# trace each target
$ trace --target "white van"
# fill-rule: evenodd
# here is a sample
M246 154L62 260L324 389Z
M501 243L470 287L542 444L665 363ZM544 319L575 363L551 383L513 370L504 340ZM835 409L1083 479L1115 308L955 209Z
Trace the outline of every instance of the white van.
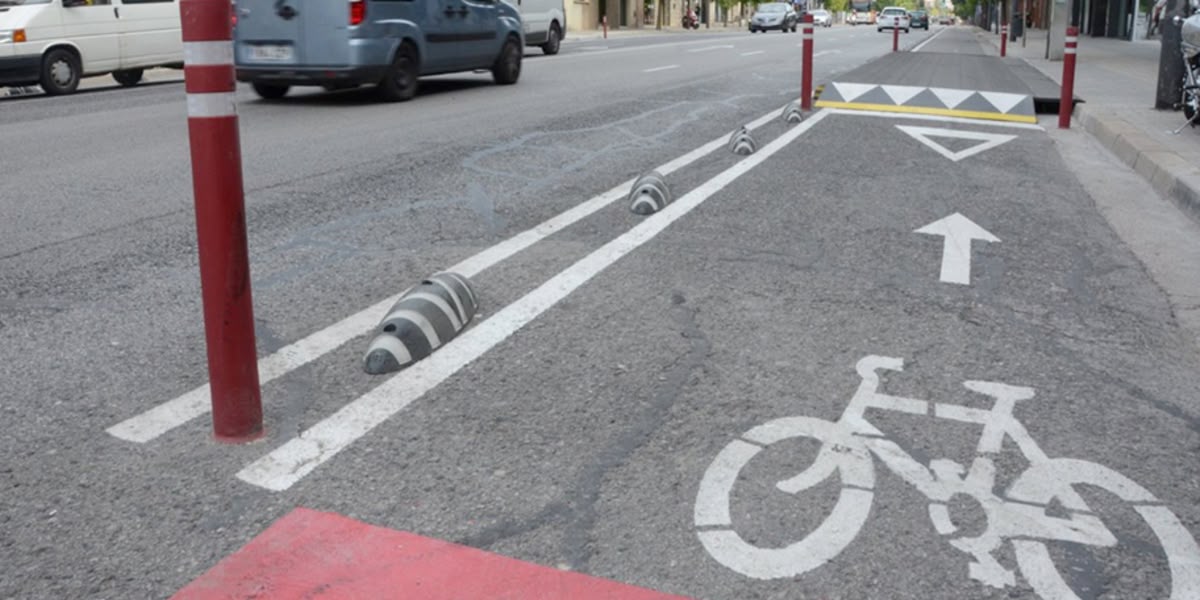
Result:
M521 15L526 45L540 47L545 54L550 55L558 53L561 40L564 38L566 30L566 20L563 0L508 0L517 6ZM0 0L1 4L6 0Z
M155 67L183 68L180 14L178 0L0 0L0 87L40 85L48 95L67 94L75 91L82 77L110 73L123 86L134 86L141 80L144 69Z

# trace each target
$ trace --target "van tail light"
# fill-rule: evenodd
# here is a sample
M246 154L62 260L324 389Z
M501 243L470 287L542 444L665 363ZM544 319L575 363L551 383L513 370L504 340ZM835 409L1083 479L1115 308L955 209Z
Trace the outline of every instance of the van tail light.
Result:
M366 0L350 0L349 4L350 10L350 25L353 26L361 24L365 20L366 6Z

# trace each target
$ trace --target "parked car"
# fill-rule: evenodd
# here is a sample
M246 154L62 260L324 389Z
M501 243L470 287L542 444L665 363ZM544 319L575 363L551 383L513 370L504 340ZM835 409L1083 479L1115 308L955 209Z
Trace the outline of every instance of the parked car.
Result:
M907 34L910 29L910 21L907 10L901 7L885 7L877 18L877 31L881 32L885 29L891 29L902 30Z
M526 45L540 47L544 54L553 55L558 53L561 40L565 38L566 26L566 20L563 0L514 0L517 6L521 16Z
M796 32L798 17L791 4L780 2L760 3L750 20L749 27L750 32L755 33L759 31L778 30L785 32L789 31Z
M142 78L144 69L156 67L183 68L181 24L178 0L111 0L100 5L84 0L0 0L0 87L10 86L17 87L40 85L46 94L54 95L74 93L83 77L111 73L116 81L123 86L135 86Z
M874 11L866 11L860 12L855 10L851 12L846 21L851 25L871 25L875 24L875 15Z
M910 27L914 29L923 29L927 31L929 28L929 20L928 13L922 10L909 11Z
M832 25L832 15L827 10L821 9L817 9L810 12L813 18L813 22L814 26L829 27Z
M237 0L237 24L234 33L236 76L239 81L250 82L258 96L269 100L283 97L292 86L320 86L330 90L373 84L384 101L405 101L415 96L420 76L475 70L489 69L497 84L515 84L519 77L525 40L517 7L504 0L416 0L401 2L386 0L362 0L305 2L298 0Z
M955 16L947 16L945 15L941 17L940 22L941 25L955 25Z

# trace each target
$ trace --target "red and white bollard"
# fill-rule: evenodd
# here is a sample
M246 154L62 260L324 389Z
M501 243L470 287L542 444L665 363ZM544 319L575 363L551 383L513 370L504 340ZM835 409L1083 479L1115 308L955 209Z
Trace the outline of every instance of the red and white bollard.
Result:
M806 13L803 18L802 33L802 76L801 99L801 109L806 111L812 108L813 53L813 36L814 30L812 13Z
M603 38L607 39L608 28L607 19L607 15L603 16L602 15Z
M1002 24L1000 28L1001 33L1000 56L1002 58L1006 56L1007 43L1008 35L1008 24Z
M1070 122L1073 109L1073 92L1078 36L1078 28L1070 25L1066 31L1059 116L1059 128L1067 130L1070 126Z
M892 26L893 33L893 52L898 52L899 28L899 21L897 16L892 16L893 28Z
M180 0L186 98L203 306L215 438L224 441L247 441L262 434L262 416L248 256L238 123L235 100L235 73L229 2L225 0Z

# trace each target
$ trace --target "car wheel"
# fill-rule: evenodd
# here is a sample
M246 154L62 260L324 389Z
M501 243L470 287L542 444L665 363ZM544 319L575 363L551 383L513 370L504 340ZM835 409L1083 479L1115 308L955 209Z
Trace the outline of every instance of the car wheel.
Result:
M494 82L501 85L508 85L515 84L519 78L522 58L520 45L515 39L510 37L505 43L492 69Z
M904 32L906 34L910 33L910 31L907 27L906 29L905 27Z
M73 93L77 88L80 81L81 71L79 58L73 53L60 47L48 52L43 58L40 81L41 86L47 95L60 95Z
M279 99L286 95L289 90L289 86L285 85L254 82L252 86L256 94L262 98L268 100L272 100Z
M377 92L381 99L388 102L400 102L412 99L416 94L418 86L419 72L419 57L416 49L412 44L405 42L397 49L392 63L387 70L383 79L377 86Z
M549 55L554 55L559 52L561 37L558 24L555 23L551 25L547 40L541 47L544 54Z
M112 75L115 81L122 86L127 87L131 87L137 85L141 80L143 76L143 69L131 69L129 70L119 70L112 73Z

